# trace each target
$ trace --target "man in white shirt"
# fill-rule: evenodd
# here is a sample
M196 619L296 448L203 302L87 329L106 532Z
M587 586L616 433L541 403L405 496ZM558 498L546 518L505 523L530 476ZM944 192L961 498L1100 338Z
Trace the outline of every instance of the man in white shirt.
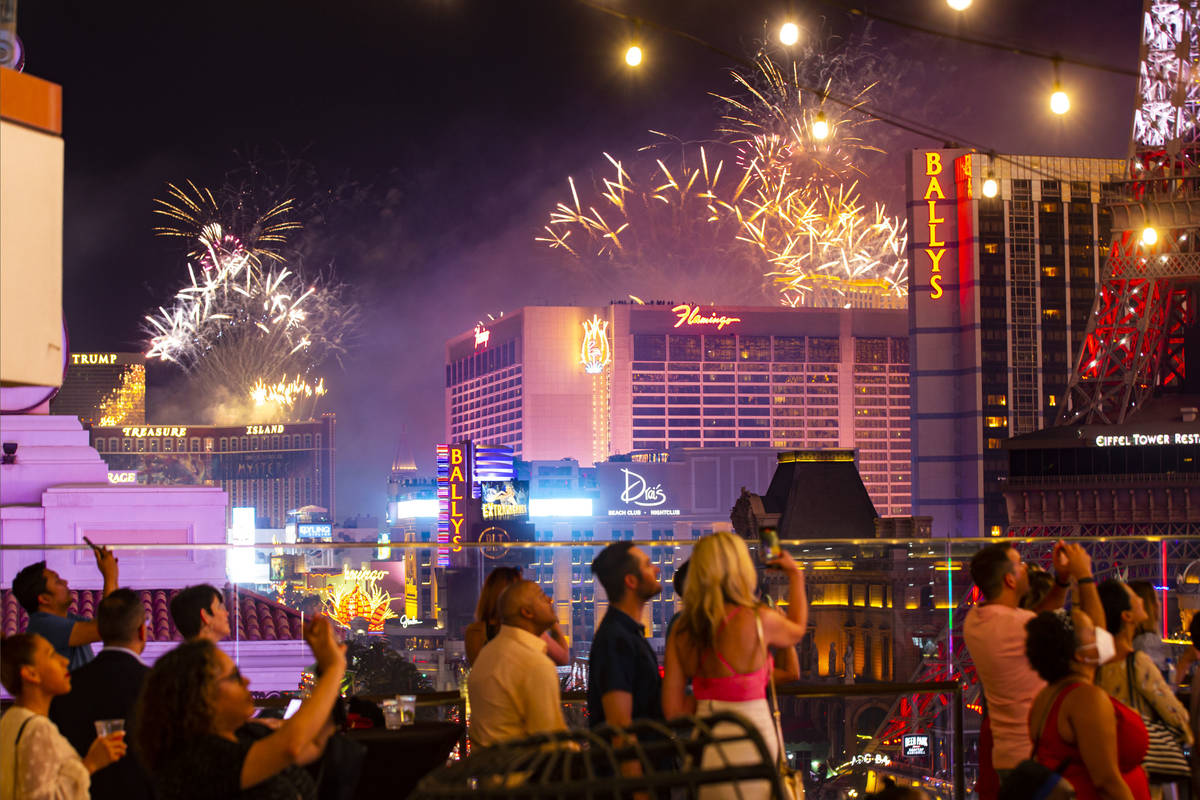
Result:
M546 653L546 643L540 636L557 621L550 599L535 582L521 580L506 589L500 599L501 628L498 634L483 647L469 675L468 688L471 707L471 737L475 744L485 747L543 732L565 730L557 670Z

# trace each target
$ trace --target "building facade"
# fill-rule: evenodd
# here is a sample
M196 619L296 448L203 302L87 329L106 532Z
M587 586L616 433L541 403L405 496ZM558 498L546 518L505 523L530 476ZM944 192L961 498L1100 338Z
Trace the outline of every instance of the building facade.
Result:
M260 528L284 528L288 512L306 506L318 506L333 514L334 495L334 415L326 412L320 420L296 423L225 426L171 425L105 427L96 425L90 430L91 443L112 472L130 476L133 483L145 485L195 485L218 486L226 492L230 508L253 507Z
M614 454L640 450L711 447L812 448L858 448L862 477L881 513L900 516L911 512L911 470L908 331L903 310L714 307L667 303L637 304L614 303L606 307L528 307L447 342L446 391L447 438L511 446L518 458L533 461L570 457L582 464L601 463Z
M140 353L69 353L62 385L50 403L50 413L78 416L85 427L96 425L111 426L144 424L146 420L145 392L146 388L145 356Z
M1008 465L1000 442L1052 424L1077 356L1096 295L1102 251L1108 240L1110 217L1101 203L1111 184L1125 169L1125 162L1117 160L1023 156L989 156L964 150L914 150L908 164L909 280L909 315L912 349L912 514L932 516L935 536L999 535L1008 523L1002 491ZM984 182L994 177L996 196L984 196Z

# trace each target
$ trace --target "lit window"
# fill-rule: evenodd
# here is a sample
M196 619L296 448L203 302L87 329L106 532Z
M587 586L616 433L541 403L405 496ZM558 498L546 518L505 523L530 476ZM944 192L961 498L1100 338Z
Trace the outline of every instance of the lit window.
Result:
M1042 311L1044 319L1060 319L1063 312L1059 309L1047 308Z
M1007 398L1005 394L989 394L987 397L987 404L997 406L1006 407L1007 403Z
M1048 395L1047 401L1048 407L1056 407L1056 395Z
M1044 277L1058 277L1060 273L1060 267L1055 265L1044 265L1041 270Z
M987 449L999 449L1001 446L1001 440L997 438L987 438Z
M1001 428L1007 426L1007 421L1005 417L999 416L985 416L985 426L991 428Z
M1002 532L1001 526L997 525L992 525L989 533L993 536L1000 536Z
M985 243L983 246L983 252L989 254L998 254L1000 251L1000 245L997 243Z

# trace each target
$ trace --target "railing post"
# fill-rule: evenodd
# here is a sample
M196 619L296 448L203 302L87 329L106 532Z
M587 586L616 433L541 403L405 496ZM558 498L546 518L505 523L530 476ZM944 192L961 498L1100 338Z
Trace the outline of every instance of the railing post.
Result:
M966 796L965 783L965 746L963 698L963 686L961 679L956 685L954 693L955 702L953 712L954 736L954 779L956 800L965 800Z

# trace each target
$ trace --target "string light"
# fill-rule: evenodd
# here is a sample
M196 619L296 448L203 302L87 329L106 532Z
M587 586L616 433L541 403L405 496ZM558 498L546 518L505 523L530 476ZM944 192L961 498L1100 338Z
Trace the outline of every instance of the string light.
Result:
M947 3L950 8L956 11L963 11L972 5L972 0L947 0Z
M1141 237L1141 241L1143 245L1152 246L1158 242L1158 232L1153 226L1147 226L1142 230Z
M798 26L794 22L788 21L781 26L779 34L779 38L782 44L789 47L794 45L798 42L800 33Z
M829 125L822 111L818 113L812 125L812 134L815 139L819 140L823 140L827 138L829 134Z
M982 187L982 192L985 197L990 198L994 198L998 193L999 186L993 172L990 169Z
M1053 92L1050 99L1050 108L1052 112L1058 115L1065 115L1070 109L1070 101L1068 96L1058 81L1055 81Z
M643 55L642 49L636 45L631 45L627 50L625 54L625 60L626 64L632 67L637 67L642 63Z

